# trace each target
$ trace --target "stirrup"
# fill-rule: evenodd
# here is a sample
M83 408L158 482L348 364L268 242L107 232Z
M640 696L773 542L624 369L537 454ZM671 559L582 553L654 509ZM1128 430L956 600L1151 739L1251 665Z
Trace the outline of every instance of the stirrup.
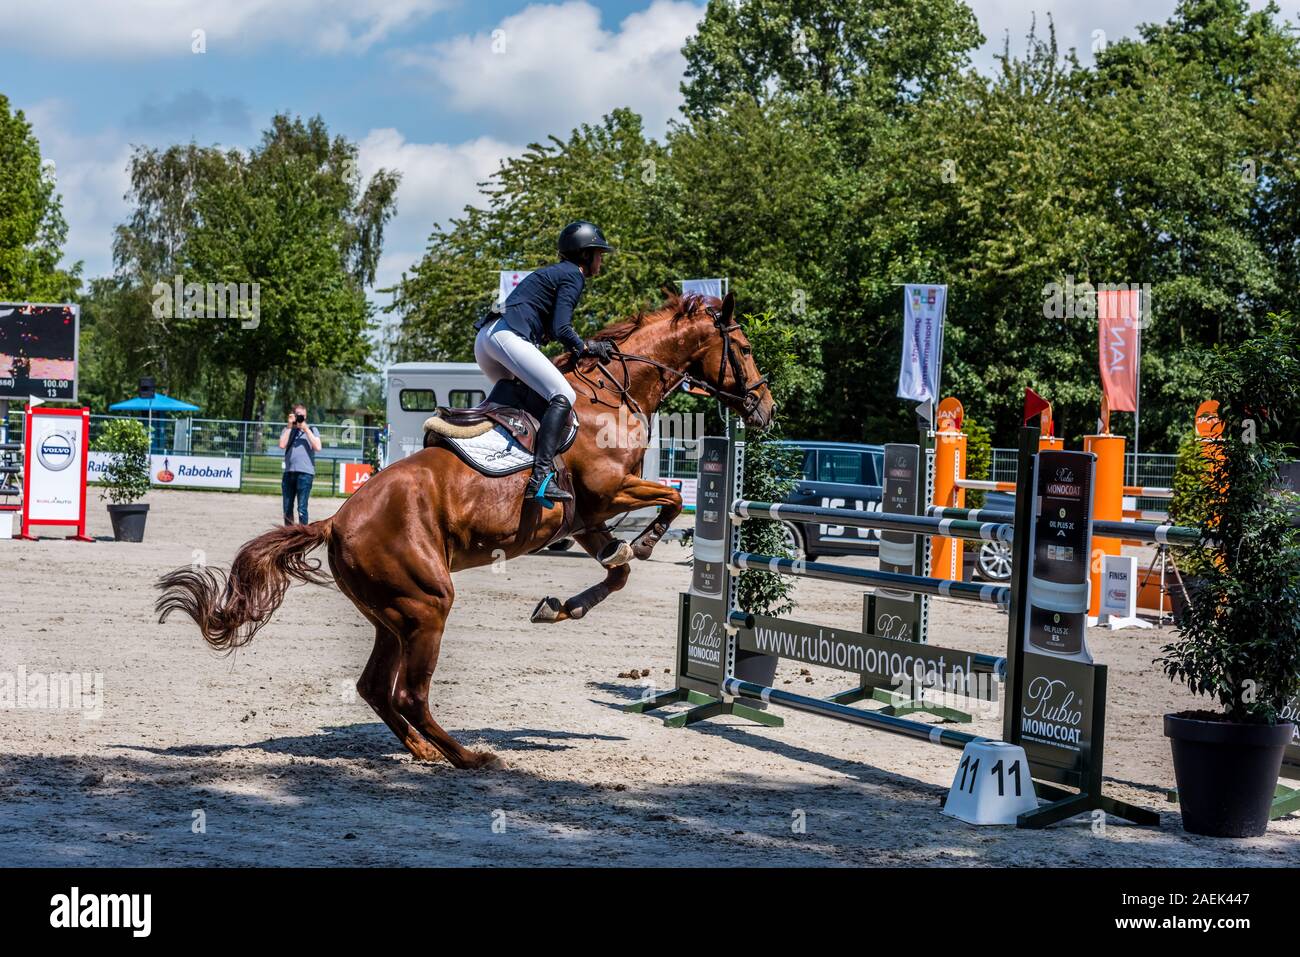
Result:
M532 498L541 502L546 509L554 508L557 501L569 501L573 498L568 492L558 486L548 494L548 489L552 482L557 476L556 471L549 471L532 497Z

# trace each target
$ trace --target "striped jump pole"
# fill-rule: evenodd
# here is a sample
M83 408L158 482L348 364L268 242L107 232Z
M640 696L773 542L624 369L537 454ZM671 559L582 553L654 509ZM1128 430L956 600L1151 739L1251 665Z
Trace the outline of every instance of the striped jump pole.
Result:
M956 483L957 487L970 490L990 491L1006 493L1015 493L1017 483L1008 481L997 481L966 479L958 479ZM1150 486L1123 486L1123 495L1131 497L1164 498L1172 498L1173 493L1171 488Z
M1011 589L1005 586L987 585L878 571L818 562L812 562L734 551L732 555L732 565L739 570L756 570L833 582L884 587L898 591L958 599L987 604L994 604L1003 609L1009 608L1011 601Z
M1187 546L1195 546L1201 543L1204 535L1203 530L1195 527L1164 524L1133 522L1093 521L1094 534L1160 544ZM931 518L959 520L981 523L994 523L1007 522L1014 519L1014 513L995 510L982 510L959 508L942 508L931 506L927 510Z
M725 694L735 697L742 697L780 705L789 708L918 739L959 749L972 742L990 740L984 737L949 729L943 726L914 721L875 711L857 709L843 704L805 696L729 677L723 680L722 689Z
M738 520L769 520L827 524L966 539L1012 543L1014 528L1009 519L999 522L986 522L947 516L918 516L864 511L849 509L740 500L732 504L732 517Z

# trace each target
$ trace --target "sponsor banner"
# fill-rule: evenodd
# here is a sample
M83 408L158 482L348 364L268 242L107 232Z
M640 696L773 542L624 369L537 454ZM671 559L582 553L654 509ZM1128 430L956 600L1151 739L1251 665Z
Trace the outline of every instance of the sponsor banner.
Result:
M1141 304L1140 290L1102 290L1097 292L1097 308L1099 324L1099 346L1100 368L1103 389L1110 410L1132 412L1137 409L1138 371L1140 348Z
M1055 768L1067 776L1062 783L1080 787L1083 774L1090 765L1094 730L1093 723L1094 665L1039 654L1025 656L1027 671L1024 680L1020 719L1020 741L1031 762Z
M696 508L697 485L699 480L691 478L659 478L659 482L676 490L682 497L683 511L692 511Z
M512 292L531 272L522 270L499 271L498 303L505 303Z
M883 587L875 590L867 607L867 632L888 638L924 641L923 626L927 597L888 589ZM913 444L887 444L884 448L884 471L881 510L884 514L913 516L919 514L919 479L921 464L920 446ZM880 569L887 572L912 575L924 575L922 552L927 541L926 537L891 531L881 531L879 548Z
M907 686L918 691L922 689L988 701L998 701L1001 682L978 668L973 654L910 640L897 640L843 629L753 614L754 627L737 629L737 642L739 650L797 661L807 664L860 674L864 685L875 687ZM692 617L701 607L700 599L691 597Z
M28 411L28 434L25 464L24 522L83 525L85 512L86 448L88 423L86 410L51 410L35 408Z
M730 544L725 540L728 524L726 514L731 504L729 497L730 471L729 446L726 438L704 437L701 442L696 498L693 574L691 593L703 597L724 598L725 563L728 557L725 553Z
M344 495L352 495L373 475L373 467L366 463L343 463L341 471L342 488L341 490Z
M163 487L173 486L238 490L241 484L242 460L238 458L173 455L152 455L151 460L151 483Z
M151 456L150 479L152 485L162 487L178 487L240 490L242 475L242 460L238 458L193 456L169 454ZM104 471L114 457L114 453L90 452L87 478L92 482L102 483Z
M683 672L686 676L714 684L720 684L725 674L726 635L723 627L724 603L719 600L688 596L685 625L686 629L682 651L684 658L682 664Z
M946 307L947 285L931 285L907 284L904 295L904 323L897 397L923 401L936 402L941 372L943 329Z
M1025 650L1034 654L1059 656L1089 663L1093 660L1086 643L1086 628L1089 603L1092 494L1095 456L1086 452L1042 451L1037 455L1035 480L1038 510L1031 528L1033 563L1028 595Z

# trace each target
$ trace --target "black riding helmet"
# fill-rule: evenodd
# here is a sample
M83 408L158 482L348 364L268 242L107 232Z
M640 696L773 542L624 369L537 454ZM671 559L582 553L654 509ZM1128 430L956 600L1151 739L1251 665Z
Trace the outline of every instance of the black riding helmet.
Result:
M606 241L599 227L590 222L580 220L569 224L560 233L557 244L558 252L562 259L572 261L582 256L585 250L613 251L613 247Z

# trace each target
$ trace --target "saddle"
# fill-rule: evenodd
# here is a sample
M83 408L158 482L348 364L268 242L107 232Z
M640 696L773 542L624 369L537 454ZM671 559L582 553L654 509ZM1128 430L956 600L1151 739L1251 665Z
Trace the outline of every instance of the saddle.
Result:
M424 448L440 445L449 449L468 466L489 477L502 477L532 468L540 417L544 412L546 403L529 388L514 380L503 380L495 386L485 402L469 409L440 407L424 424ZM570 473L561 453L571 447L577 436L578 427L575 415L554 459L555 477L552 481L573 496L574 490ZM564 521L552 541L565 536L574 525L573 504L571 500L564 505Z

